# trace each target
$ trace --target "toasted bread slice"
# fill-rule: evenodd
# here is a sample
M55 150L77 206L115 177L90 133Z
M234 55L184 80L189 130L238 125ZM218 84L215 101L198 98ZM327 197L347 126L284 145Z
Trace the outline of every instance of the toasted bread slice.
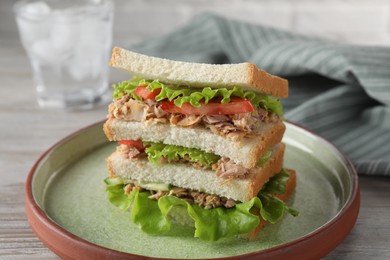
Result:
M250 90L277 97L286 98L288 95L288 81L279 77L269 74L250 63L226 64L217 65L213 64L190 63L159 58L136 53L115 46L112 52L112 57L110 61L110 65L129 73L138 75L146 79L157 79L164 83L188 86L201 88L208 87L214 88L221 87L232 88L235 86L240 86L245 89Z
M131 140L136 140L140 139L145 141L156 142L161 142L166 144L184 146L184 147L195 148L229 158L235 162L249 169L255 167L259 157L271 147L281 142L285 130L285 126L282 122L272 123L264 123L259 134L246 137L240 142L228 139L220 135L214 133L208 129L201 127L193 127L189 128L176 126L172 126L168 124L153 124L142 122L133 122L116 119L109 119L104 125L104 132L110 141Z

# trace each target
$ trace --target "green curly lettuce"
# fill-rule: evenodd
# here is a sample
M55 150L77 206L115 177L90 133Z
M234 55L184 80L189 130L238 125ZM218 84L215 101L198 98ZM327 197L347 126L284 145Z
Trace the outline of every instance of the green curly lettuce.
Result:
M200 88L191 88L164 84L156 80L146 80L134 75L132 79L118 83L113 85L114 90L113 97L115 98L119 98L125 95L128 95L135 99L140 100L141 98L134 93L135 89L139 86L147 86L148 90L152 91L156 89L161 89L160 93L156 96L155 101L161 101L167 99L173 102L176 106L181 107L185 103L189 103L195 107L201 107L201 101L206 104L212 99L217 97L221 99L220 103L224 104L230 102L231 97L237 97L249 99L254 107L257 108L261 107L278 115L281 116L283 112L282 103L276 98L246 90L244 90L240 87L236 86L231 89L223 88L214 88L206 87L202 89Z
M216 163L221 157L212 153L208 153L198 149L172 145L169 145L161 143L144 142L144 145L148 148L144 149L148 156L148 160L154 164L159 164L161 157L169 161L167 162L174 162L187 157L190 161L198 163L203 166L210 166Z
M275 194L282 194L285 192L286 184L287 183L289 179L289 175L284 168L280 172L271 179L272 181L267 182L262 189L263 194L264 193Z
M163 158L169 162L175 162L181 159L185 158L190 161L195 162L203 166L207 166L209 167L218 162L221 157L218 155L212 153L208 153L198 149L194 148L189 148L180 146L163 144L164 143L143 142L144 146L147 147L145 151L148 156L148 160L155 165L159 164L162 158ZM272 154L272 150L268 150L260 157L256 165L257 167L261 167L265 165L267 161L271 158Z
M289 180L290 176L284 168L279 172L279 173L275 175L264 185L262 189L258 195L258 197L262 200L264 209L269 208L273 210L266 210L262 213L262 217L263 215L270 214L266 212L270 212L275 216L273 217L269 216L268 218L273 219L274 223L278 221L276 220L280 217L281 213L277 213L276 211L284 212L285 211L294 216L296 216L300 213L298 211L289 207L282 201L276 197L272 196L273 195L281 194L285 193L286 185Z
M166 234L171 228L171 222L168 216L173 207L185 207L187 214L194 220L195 230L194 236L206 241L214 241L250 232L259 224L259 219L255 212L259 212L261 217L265 220L273 224L281 220L286 212L294 216L298 216L298 211L290 208L282 201L274 197L267 191L261 191L258 196L245 203L238 203L235 207L231 208L220 207L211 209L205 209L195 204L191 204L184 200L173 196L163 196L156 201L148 198L150 194L148 191L141 192L134 189L130 194L125 194L123 188L124 184L111 184L107 183L106 191L110 202L123 210L127 210L133 205L131 212L132 221L142 229L145 233L159 235ZM286 183L280 178L272 177L269 182L277 182Z

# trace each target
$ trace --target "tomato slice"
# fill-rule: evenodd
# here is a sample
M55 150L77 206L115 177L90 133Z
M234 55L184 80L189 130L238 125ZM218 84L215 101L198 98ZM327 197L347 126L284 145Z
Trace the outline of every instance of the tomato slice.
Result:
M129 146L137 148L139 150L144 150L145 148L142 141L140 140L121 140L120 139L119 144L123 144Z
M138 96L144 99L155 99L156 96L160 93L161 89L156 89L152 91L148 90L147 87L148 86L139 86L135 89L134 93Z
M212 101L206 104L202 104L199 108L193 106L189 103L183 103L182 107L178 107L171 101L163 101L161 105L161 109L167 111L171 113L179 113L187 115L199 115L220 114L227 115L231 114L235 114L253 112L254 108L250 100L236 97L232 97L229 103L212 102Z

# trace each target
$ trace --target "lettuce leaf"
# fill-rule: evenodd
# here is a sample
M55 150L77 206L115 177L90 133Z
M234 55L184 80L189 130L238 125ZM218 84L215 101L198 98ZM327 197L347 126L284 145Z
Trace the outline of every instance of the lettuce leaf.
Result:
M284 168L279 173L272 177L264 186L258 195L263 203L263 212L261 213L262 217L272 223L276 223L283 215L285 211L294 216L300 215L298 211L287 206L283 201L276 197L271 195L282 194L286 191L286 185L289 179L289 175Z
M131 78L133 79L127 81L123 81L117 84L113 84L112 86L114 89L113 97L116 98L121 98L121 97L126 95L130 96L139 100L141 98L133 93L135 90L139 85L139 81L135 80L135 77Z
M185 200L172 196L163 196L158 201L147 198L151 194L147 191L141 192L134 190L129 195L125 195L121 185L109 185L106 190L109 195L110 202L116 206L121 205L127 205L120 208L126 211L133 202L131 213L132 221L141 228L141 230L148 234L161 235L169 231L171 227L171 222L168 215L172 208L179 206L185 207L190 217L194 220L195 228L195 232L194 236L206 241L214 241L236 235L247 233L254 229L259 223L259 217L249 212L253 206L261 207L261 202L257 197L248 202L236 205L236 207L227 209L222 207L211 209L206 209L194 204L190 204ZM122 193L124 196L117 196L112 200L112 193L117 194Z
M272 149L267 150L265 153L264 152L258 160L256 164L256 167L260 167L264 166L271 157L272 155Z
M283 194L285 191L286 185L289 179L289 174L284 170L286 169L282 169L281 172L280 172L271 178L264 186L261 191L262 193L277 194Z
M133 207L131 213L132 221L141 228L142 231L149 234L161 235L169 231L171 227L171 223L167 217L160 208L158 202L147 197L151 194L148 192L140 192L135 190L130 193L133 194L134 200Z
M167 162L173 162L177 161L182 158L189 158L191 161L196 162L204 166L210 166L218 162L221 157L212 153L208 153L198 149L160 143L147 142L143 142L145 147L147 147L145 150L148 156L148 160L155 164L155 165L159 164L161 157L169 161ZM260 167L264 166L267 161L271 158L272 154L272 148L263 153L258 160L256 166ZM288 181L288 175L286 172L287 176Z
M158 204L164 215L166 217L172 207L179 206L185 207L190 217L194 220L195 226L195 231L194 236L206 241L214 241L236 235L248 233L256 227L259 223L259 218L255 215L249 212L255 203L260 203L260 200L252 200L248 202L239 204L234 208L228 208L220 207L212 209L206 209L194 204L190 204L186 201L173 196L164 196L159 199Z
M160 143L144 142L145 146L148 146L145 150L148 156L149 161L150 161L155 165L159 163L161 158L163 157L169 161L167 162L172 162L177 161L182 158L188 157L191 161L196 162L204 166L210 166L216 163L221 157L212 153L207 153L201 150L193 148L188 148L180 146L170 145Z
M110 202L117 207L123 210L126 210L130 208L132 199L133 199L133 194L128 194L130 195L125 194L124 190L123 189L123 184L112 185L108 184L106 188L107 195Z
M207 104L212 98L217 97L221 98L221 103L229 103L231 97L237 97L249 99L254 107L257 108L261 107L280 116L282 115L283 111L281 102L276 98L246 90L244 90L240 87L236 86L231 89L223 88L214 88L206 87L202 89L198 88L191 88L164 84L156 80L146 80L134 75L132 79L112 85L115 90L113 96L115 98L119 98L125 95L128 95L138 100L141 99L134 92L138 86L147 86L148 90L162 89L155 99L159 101L166 99L173 101L176 106L181 107L183 103L189 103L195 107L201 107L201 101Z
M254 229L259 223L259 219L254 212L258 212L264 220L274 223L280 221L284 214L287 212L295 216L299 213L295 210L290 208L282 201L272 196L266 192L260 192L258 196L245 203L238 203L234 208L228 208L220 207L212 209L205 209L199 206L173 196L163 196L158 201L147 198L151 194L147 191L141 192L134 190L128 195L124 194L123 184L112 185L108 184L106 188L110 202L121 209L126 210L133 204L131 215L132 221L142 229L146 233L150 234L161 235L167 232L171 229L171 222L168 216L173 207L184 207L189 216L194 220L195 228L194 236L206 241L213 241L238 235L247 233ZM275 178L271 178L269 182L273 182Z

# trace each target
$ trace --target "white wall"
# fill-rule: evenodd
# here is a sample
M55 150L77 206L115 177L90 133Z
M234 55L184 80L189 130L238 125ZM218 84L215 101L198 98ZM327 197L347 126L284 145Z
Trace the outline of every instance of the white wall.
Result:
M150 37L161 35L169 32L186 23L196 14L206 11L212 12L229 17L255 23L273 26L281 29L348 42L362 44L385 45L390 46L390 0L113 0L116 6L115 43L123 45L139 42ZM12 43L18 37L12 7L14 0L0 0L0 31L2 35L0 39L0 44Z
M167 33L181 26L187 22L196 14L206 11L213 12L225 16L246 21L257 24L262 24L304 34L322 37L352 43L390 46L390 0L132 0L128 1L122 0L115 0L116 6L116 26L115 32L117 44L131 44L152 37ZM121 34L128 34L129 37L120 37ZM118 40L128 38L125 43Z

